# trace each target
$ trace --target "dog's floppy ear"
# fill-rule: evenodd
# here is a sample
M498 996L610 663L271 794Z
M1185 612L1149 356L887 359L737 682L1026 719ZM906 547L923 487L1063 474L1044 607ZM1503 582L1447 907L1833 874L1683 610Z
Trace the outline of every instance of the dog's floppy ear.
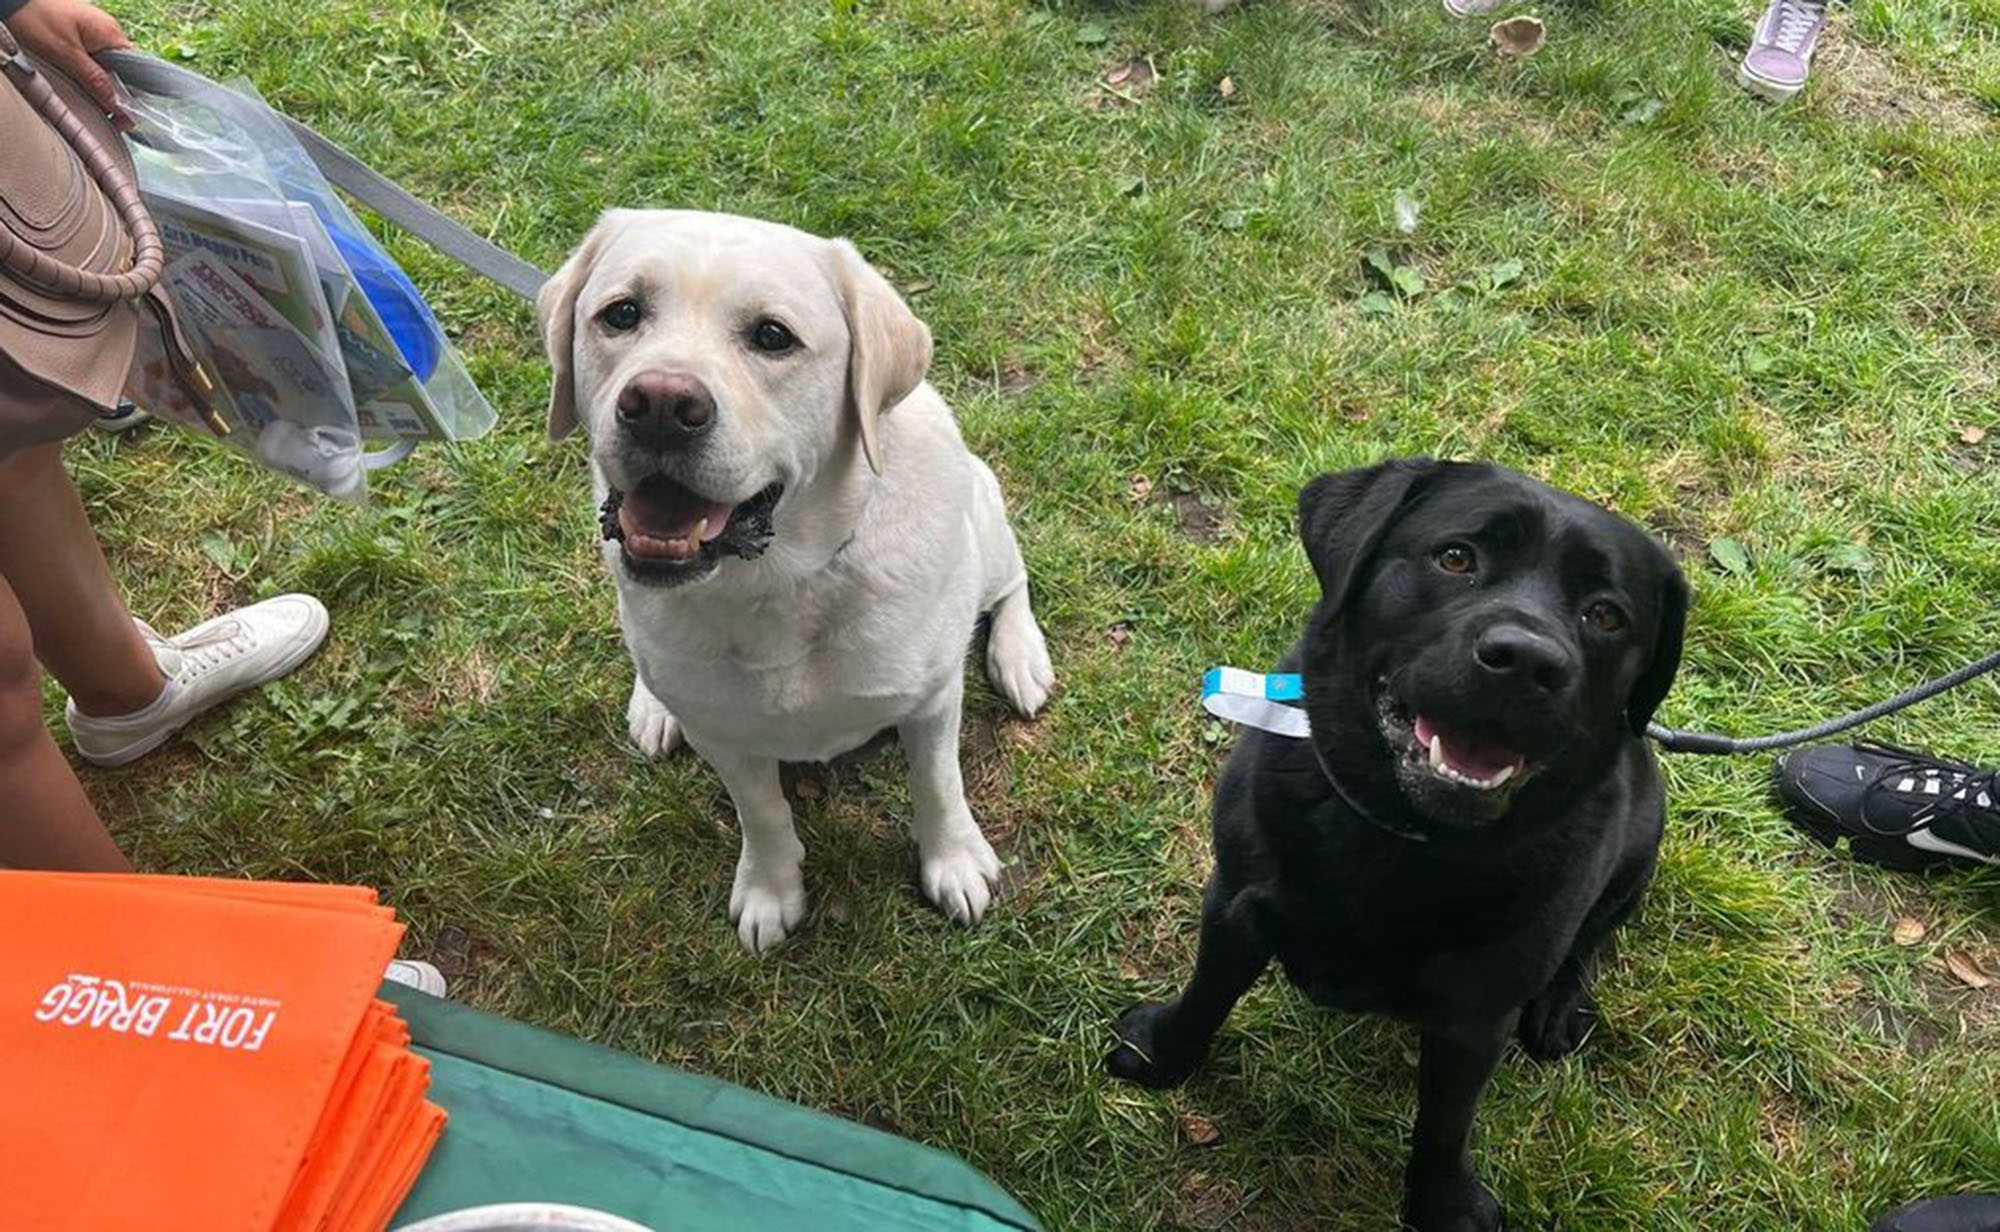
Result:
M1654 714L1671 687L1682 657L1687 611L1690 601L1690 589L1680 569L1669 556L1667 563L1668 572L1661 586L1655 639L1652 657L1635 682L1628 700L1627 717L1635 734L1643 736Z
M603 225L600 221L565 262L540 288L536 301L537 318L552 371L552 378L546 429L551 440L561 440L578 427L574 383L574 321L576 300L596 257Z
M1440 464L1428 458L1386 461L1377 465L1318 476L1301 491L1298 502L1301 537L1326 599L1337 610L1347 604L1364 567L1406 503L1440 470Z
M834 284L840 296L851 339L847 395L848 413L854 417L866 458L877 475L882 472L882 458L877 436L877 419L909 395L924 379L933 353L929 329L911 311L889 282L846 240L832 240L829 246Z

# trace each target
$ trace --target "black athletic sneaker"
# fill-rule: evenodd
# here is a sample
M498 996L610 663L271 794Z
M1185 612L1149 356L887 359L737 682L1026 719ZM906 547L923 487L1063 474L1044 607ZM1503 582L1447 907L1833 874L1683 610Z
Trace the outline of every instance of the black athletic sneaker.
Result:
M1845 837L1855 859L1897 869L1922 870L1954 857L2000 865L2000 772L1889 745L1865 742L1850 746L1826 745L1798 748L1778 758L1775 770L1776 790L1790 819L1829 848Z
M1881 1217L1871 1224L1870 1232L2000 1232L2000 1196L1963 1195L1956 1197L1915 1202Z

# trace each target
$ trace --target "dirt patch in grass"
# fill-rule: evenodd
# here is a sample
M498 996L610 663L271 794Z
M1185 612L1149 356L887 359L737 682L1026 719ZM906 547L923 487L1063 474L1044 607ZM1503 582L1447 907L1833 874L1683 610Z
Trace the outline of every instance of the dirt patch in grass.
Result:
M1690 453L1679 453L1661 464L1648 468L1648 476L1656 484L1673 484L1674 499L1645 513L1642 520L1652 532L1665 541L1683 564L1700 561L1705 557L1711 532L1709 513L1726 503L1723 481L1712 474L1699 457Z
M1716 143L1703 149L1696 164L1713 172L1721 184L1766 193L1778 191L1788 185L1793 177L1791 167L1780 159L1762 150L1745 146Z
M1836 983L1830 991L1842 1014L1872 1036L1899 1047L1918 1060L1943 1047L1986 1046L2000 1033L2000 989L1974 990L1955 979L1944 966L1942 953L1913 948L1903 951L1913 965L1910 976L1916 995L1897 1004L1851 978ZM1837 928L1879 933L1886 940L1896 920L1909 915L1927 924L1934 940L1942 923L1933 901L1921 889L1922 883L1888 885L1857 877L1835 889L1830 915ZM1991 952L1976 935L1950 943L1986 958Z
M1171 1226L1184 1229L1218 1229L1237 1226L1237 1221L1254 1200L1255 1194L1246 1194L1241 1185L1230 1179L1198 1171L1185 1174L1176 1186L1171 1209Z
M1843 1010L1851 1020L1869 1034L1888 1043L1900 1046L1909 1056L1920 1059L1932 1053L1949 1035L1941 1025L1924 1015L1872 997L1857 997L1844 1003Z
M1037 899L1054 865L1050 860L1034 857L1028 849L1010 844L1001 844L996 834L988 827L986 832L1002 862L1001 876L994 890L995 899L1009 904L1012 910L1023 912Z
M1946 450L1952 464L1960 473L1969 474L1993 467L2000 458L2000 435L1982 425L1968 425L1968 429L1961 429Z
M844 791L862 792L870 790L865 772L871 769L884 774L899 774L901 769L890 762L901 760L894 728L885 728L858 747L827 762L786 762L781 765L781 779L788 792L797 800L817 801ZM889 759L877 765L878 759Z
M1924 1007L1894 1002L1863 986L1860 980L1846 977L1829 989L1840 1013L1866 1033L1921 1060L1956 1034L1946 1024L1948 1018L1935 1013L1935 1000L1926 994ZM1849 876L1834 888L1829 917L1835 927L1847 932L1878 933L1886 939L1896 920L1908 913L1901 888L1863 876Z
M1209 500L1191 491L1155 487L1150 495L1149 503L1171 509L1183 534L1192 541L1205 546L1214 544L1220 539L1228 521L1228 510L1219 502Z
M435 934L428 949L420 955L434 964L444 976L449 985L461 986L476 977L482 969L504 954L502 948L457 926L446 926Z
M1874 879L1849 879L1835 889L1832 916L1835 925L1886 930L1901 914L1901 896L1877 884Z
M999 366L994 378L995 388L1004 396L1017 397L1030 391L1042 382L1043 378L1041 374L1016 360L1010 359Z
M1440 135L1478 139L1504 135L1510 142L1530 147L1542 148L1556 146L1562 135L1558 127L1547 118L1512 101L1483 94L1457 93L1433 89L1419 89L1406 92L1402 97L1404 107L1423 117Z
M1990 132L1996 127L1994 116L1977 101L1919 78L1881 49L1842 37L1845 32L1837 29L1821 44L1814 66L1814 89L1823 90L1824 105L1837 117L1872 124L1900 124L1913 121L1932 123L1948 135L1964 136Z
M1760 1139L1773 1160L1782 1166L1790 1166L1797 1158L1807 1113L1797 1100L1781 1090L1771 1089L1760 1106L1759 1123Z
M1196 882L1185 894L1167 896L1145 913L1127 918L1121 928L1119 973L1124 980L1156 986L1161 993L1169 995L1180 987L1192 969L1201 916L1201 892Z
M1004 734L1009 722L1001 713L989 711L967 711L962 722L960 757L967 798L988 840L998 848L1009 847L1022 823L1019 801L1013 790L1013 747Z
M484 707L497 698L501 669L489 652L480 643L474 643L463 655L450 660L444 666L445 685L441 694L457 701L468 701Z
M487 352L500 353L517 352L532 354L539 350L539 340L531 329L511 321L495 317L479 316L464 326L456 342L460 349L467 352Z
M1707 540L1705 528L1699 520L1685 509L1676 507L1656 510L1645 519L1648 529L1667 544L1679 562L1685 566L1691 561L1699 561L1704 554Z

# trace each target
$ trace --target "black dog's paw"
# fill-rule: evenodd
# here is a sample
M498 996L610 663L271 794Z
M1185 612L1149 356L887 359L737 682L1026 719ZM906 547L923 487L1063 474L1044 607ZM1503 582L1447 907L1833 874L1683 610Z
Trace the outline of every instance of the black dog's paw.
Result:
M1407 1187L1402 1219L1405 1232L1504 1232L1505 1222L1500 1205L1488 1189L1474 1178L1468 1176L1445 1181Z
M1169 1007L1154 1002L1134 1007L1121 1018L1115 1029L1121 1044L1104 1058L1106 1069L1113 1077L1155 1088L1173 1087L1184 1081L1197 1066L1201 1058L1198 1052L1191 1056L1173 1046L1171 1034L1160 1030L1161 1022Z
M1525 1052L1536 1061L1553 1062L1568 1056L1579 1048L1595 1024L1598 1010L1588 988L1573 986L1570 990L1553 991L1530 1001L1524 1007L1519 1021L1518 1036Z

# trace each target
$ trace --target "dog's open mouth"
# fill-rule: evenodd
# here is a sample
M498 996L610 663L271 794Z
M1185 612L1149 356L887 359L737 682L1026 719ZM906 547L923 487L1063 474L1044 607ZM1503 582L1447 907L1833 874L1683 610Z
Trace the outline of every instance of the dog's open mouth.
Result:
M1402 768L1475 793L1501 793L1516 788L1539 768L1495 733L1448 721L1404 706L1385 686L1380 696L1379 708L1382 729L1392 749L1401 754Z
M711 572L726 554L752 560L764 552L773 536L772 513L784 489L775 482L739 504L713 500L662 474L641 480L629 493L612 488L600 511L603 538L621 543L623 562L630 573L638 579L671 584L691 580Z

